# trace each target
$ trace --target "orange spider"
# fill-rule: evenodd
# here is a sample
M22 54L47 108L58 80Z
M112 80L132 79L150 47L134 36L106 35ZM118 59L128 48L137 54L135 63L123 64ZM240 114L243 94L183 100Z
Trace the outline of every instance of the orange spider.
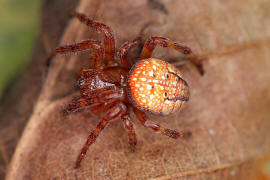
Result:
M118 52L119 64L115 60L115 42L112 31L109 27L104 24L93 21L82 14L76 13L73 16L83 23L93 28L98 32L104 34L104 47L100 41L92 40L85 40L79 43L64 46L56 48L53 52L50 57L52 57L59 53L64 53L81 51L89 49L93 50L90 60L90 64L92 68L84 67L78 72L78 82L80 89L81 98L70 103L66 109L66 113L75 112L81 109L88 108L93 112L105 113L103 117L98 124L89 135L86 142L79 155L76 162L75 168L78 168L90 145L94 143L96 139L109 122L117 118L121 119L128 134L129 143L133 151L137 143L136 136L128 109L131 107L139 121L146 127L154 131L175 139L188 137L192 134L188 131L179 132L162 127L161 125L147 118L145 112L149 112L155 114L167 115L175 112L180 109L185 102L189 100L189 91L187 82L182 77L181 73L173 65L161 60L151 58L152 52L157 45L174 49L186 55L197 68L202 75L204 71L200 62L188 47L162 37L151 37L145 43L140 56L141 60L132 66L127 56L128 51L140 42L139 37L131 42L126 42L119 48Z

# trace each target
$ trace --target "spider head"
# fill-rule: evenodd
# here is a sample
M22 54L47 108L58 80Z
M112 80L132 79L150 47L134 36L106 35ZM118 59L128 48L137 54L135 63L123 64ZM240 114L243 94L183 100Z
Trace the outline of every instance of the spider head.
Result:
M132 67L129 73L128 82L128 92L130 101L138 108L142 110L150 112L154 114L159 114L166 115L170 114L179 110L182 106L189 98L189 90L188 85L185 80L183 80L179 70L172 65L164 61L152 58L149 59L141 60Z

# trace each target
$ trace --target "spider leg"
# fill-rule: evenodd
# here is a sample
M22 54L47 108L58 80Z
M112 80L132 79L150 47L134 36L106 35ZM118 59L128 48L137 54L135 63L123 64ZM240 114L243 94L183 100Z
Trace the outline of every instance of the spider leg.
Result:
M92 114L98 115L103 113L107 111L117 104L118 100L119 99L116 99L112 100L107 101L109 102L97 104L92 106L90 110Z
M156 45L160 45L162 47L166 47L174 49L182 53L187 56L190 61L194 64L202 76L204 73L203 67L200 61L191 50L190 48L183 45L179 43L174 42L166 38L160 37L152 37L148 39L144 45L140 58L142 59L146 59L151 57L153 51L156 46Z
M113 104L112 102L108 103L98 104L94 105L90 108L91 114L96 115L102 114L102 113L107 111L108 110L113 106L114 106L116 102L115 100Z
M98 124L90 133L85 144L80 153L76 161L76 163L75 168L79 168L82 160L84 158L89 147L91 145L95 142L97 138L102 131L109 122L119 117L125 112L127 108L126 107L123 103L119 103L113 107L109 110L108 110L104 116Z
M96 22L90 19L83 14L77 13L78 12L74 13L74 17L78 18L78 20L86 25L91 27L100 33L102 33L104 36L105 57L105 58L109 66L115 66L116 63L114 59L115 51L115 41L112 30L106 25L102 23Z
M128 113L127 111L127 113L121 116L121 118L123 122L125 128L128 134L129 143L131 147L132 151L135 151L135 149L137 142L135 131L133 125L133 124Z
M118 100L122 97L123 93L121 90L107 90L109 91L105 91L95 96L84 98L82 98L75 100L68 105L64 112L65 115L70 113L71 112L76 112L89 107L93 107L93 108L97 106L103 109L99 109L99 110L104 112L106 110L110 107L111 107L112 103L117 101Z
M97 98L89 98L85 99L83 98L79 98L81 99L74 100L70 103L64 111L64 115L66 115L72 112L77 112L83 109L90 107L92 105L98 104L99 103Z
M191 132L189 131L183 131L179 132L175 130L168 129L161 126L160 124L149 119L148 118L145 113L141 111L138 109L134 108L134 111L136 116L142 124L144 126L150 129L163 135L165 135L172 138L176 139L181 138L186 138L191 136Z
M101 93L100 93L97 95L99 103L92 106L91 106L90 110L92 113L97 115L107 111L114 106L122 98L123 94L124 93L120 90L107 90L109 91L105 91Z
M104 67L104 65L102 61L103 59L104 49L100 41L92 40L84 40L84 41L70 45L61 46L55 49L49 56L47 60L47 65L50 65L52 57L58 54L63 54L68 53L81 51L91 49L93 49L93 52L91 56L90 63L94 68L100 68Z
M128 41L121 45L121 47L119 49L117 54L120 61L120 63L123 67L128 68L132 67L131 66L131 62L129 60L127 55L129 50L140 43L141 42L141 38L140 37L135 39L131 42Z

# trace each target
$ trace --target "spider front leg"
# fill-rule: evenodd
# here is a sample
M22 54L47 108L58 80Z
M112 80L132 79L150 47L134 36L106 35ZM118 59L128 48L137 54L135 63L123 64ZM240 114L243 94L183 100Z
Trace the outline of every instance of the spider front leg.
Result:
M168 129L161 126L160 124L153 121L149 119L148 118L145 113L136 108L133 108L136 116L142 124L144 126L148 128L153 130L154 131L167 136L175 139L182 138L187 138L191 136L191 132L189 131L183 131L179 132L175 130Z
M99 135L109 122L119 117L125 112L126 112L126 107L123 103L119 103L117 104L109 110L108 110L104 116L98 124L90 133L84 146L81 151L76 161L76 163L75 168L79 168L82 160L85 156L90 145L92 145L96 140Z
M102 23L96 22L90 19L83 14L77 13L77 12L73 14L74 16L74 17L78 18L78 20L86 25L91 27L100 33L102 33L104 36L105 57L105 58L108 64L108 66L115 66L116 64L115 59L114 61L115 49L115 41L112 30L106 25Z
M90 98L86 99L80 98L82 99L73 100L67 107L64 111L64 115L66 115L72 112L77 112L88 107L89 107L95 103L95 101L98 101L94 98Z
M131 66L131 64L130 60L129 60L127 55L130 49L137 45L141 42L141 38L140 37L135 39L131 42L128 41L121 45L121 47L119 49L117 54L120 61L120 63L123 67L128 68L132 67Z
M133 124L128 113L127 111L127 113L121 116L121 118L123 122L125 128L128 134L129 143L131 147L132 151L135 151L135 149L137 142L135 131L133 125Z
M94 40L84 40L82 42L70 45L61 46L55 49L49 56L47 60L47 65L50 65L51 61L50 63L52 57L58 54L63 54L81 51L91 49L93 49L92 55L90 59L90 64L96 69L101 69L105 66L103 62L102 61L103 59L104 49L101 43L101 42Z
M156 46L156 45L160 45L162 47L166 47L174 49L182 53L186 56L187 56L190 61L194 64L202 76L204 74L204 70L202 65L200 61L191 50L190 48L180 44L172 41L166 38L160 37L150 37L146 42L141 53L140 58L142 59L146 59L151 57L153 51Z
M103 111L106 110L110 107L111 104L116 104L113 102L115 102L121 98L123 93L121 90L110 90L102 92L100 94L95 96L82 98L75 100L69 104L65 111L64 112L65 115L70 113L71 112L75 112L79 111L83 109L97 106L101 108L101 109L98 110L105 112Z

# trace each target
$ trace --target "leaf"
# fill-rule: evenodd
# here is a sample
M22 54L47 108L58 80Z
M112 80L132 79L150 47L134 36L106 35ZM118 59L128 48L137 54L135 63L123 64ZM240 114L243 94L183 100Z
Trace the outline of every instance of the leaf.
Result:
M94 145L91 146L86 157L77 171L74 167L75 160L89 133L101 119L87 111L72 114L66 117L61 114L62 109L78 94L74 92L75 78L76 73L83 65L87 65L89 53L84 53L79 56L57 56L49 70L47 77L33 111L14 154L6 179L139 179L257 179L258 165L270 149L270 85L270 63L269 59L270 41L270 3L264 0L252 1L183 1L132 0L91 1L81 0L76 10L108 25L114 30L118 47L127 40L131 40L141 35L145 40L148 36L157 35L166 37L189 46L201 57L205 59L203 63L206 73L202 78L193 66L187 64L181 69L190 87L191 97L181 112L168 116L150 116L151 119L155 119L165 126L170 128L191 130L193 135L189 140L174 140L152 132L142 127L134 118L138 142L136 153L130 152L127 136L121 122L117 120L111 123L103 132ZM90 37L96 39L101 39L98 35L80 23L75 19L71 19L62 36L61 45L68 44ZM155 57L168 60L176 60L181 59L179 53L166 49L158 48L155 52ZM132 57L138 56L138 51L133 51Z

